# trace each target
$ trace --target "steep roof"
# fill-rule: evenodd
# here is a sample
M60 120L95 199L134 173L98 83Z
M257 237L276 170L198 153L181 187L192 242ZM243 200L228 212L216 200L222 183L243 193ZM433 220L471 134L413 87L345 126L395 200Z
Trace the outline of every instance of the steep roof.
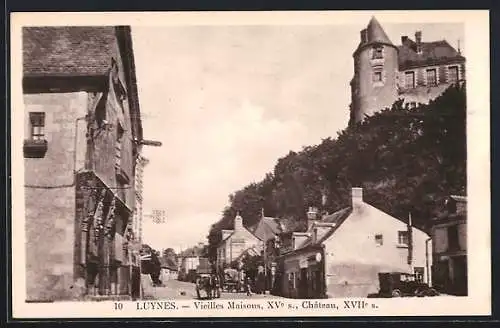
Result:
M128 89L130 104L130 114L132 121L132 130L134 138L142 141L143 133L138 95L134 56L132 44L131 31L129 26L55 26L53 27L24 27L22 32L23 46L23 76L27 78L48 77L103 77L107 75L111 66L112 57L117 55L114 47L118 45L124 67L124 73Z
M393 44L392 43L387 35L381 25L375 17L372 17L367 27L367 31L368 41L370 43L376 43L374 42L382 43Z
M252 232L255 236L261 240L268 240L272 238L276 235L282 232L279 220L275 218L269 217L262 217L257 224L253 227Z
M361 31L362 35L365 34L365 37L360 42L357 48L354 53L355 56L362 48L364 48L369 45L376 44L384 44L389 45L394 47L394 44L390 40L381 25L375 17L372 17L365 29Z
M397 47L399 51L398 55L399 67L403 69L422 66L426 66L436 64L436 65L448 62L452 60L459 61L465 61L465 58L445 40L442 40L430 42L421 42L421 54L417 53L417 43L409 38L404 41L402 45Z
M111 26L107 27L74 27L63 26L59 27L23 27L23 70L24 76L85 76L106 75L109 69L114 47L116 43L115 28Z

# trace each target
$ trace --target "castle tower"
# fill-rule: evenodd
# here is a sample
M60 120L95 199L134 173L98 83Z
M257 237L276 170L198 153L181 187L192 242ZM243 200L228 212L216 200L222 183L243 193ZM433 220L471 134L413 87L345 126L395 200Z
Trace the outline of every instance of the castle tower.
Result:
M362 40L353 54L354 62L354 76L351 82L351 94L352 98L351 109L351 117L349 125L363 120L366 115L371 115L375 112L391 106L397 99L398 53L398 48L391 42L378 21L373 16L367 27L360 32Z

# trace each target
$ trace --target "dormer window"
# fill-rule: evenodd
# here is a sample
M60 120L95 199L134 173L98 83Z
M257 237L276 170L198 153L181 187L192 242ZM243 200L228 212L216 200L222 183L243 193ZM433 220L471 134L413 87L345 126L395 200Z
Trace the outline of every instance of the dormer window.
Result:
M383 57L383 47L381 46L376 46L373 48L372 59L382 59Z
M380 71L375 71L373 74L373 82L382 82L382 72Z
M457 205L456 201L451 198L447 198L445 201L445 205L446 209L447 210L449 214L456 214L457 212Z

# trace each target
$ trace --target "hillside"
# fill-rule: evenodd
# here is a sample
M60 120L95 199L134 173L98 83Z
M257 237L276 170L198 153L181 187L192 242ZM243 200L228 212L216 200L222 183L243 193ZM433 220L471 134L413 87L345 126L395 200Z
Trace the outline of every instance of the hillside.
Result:
M351 187L363 186L366 201L384 211L405 220L411 210L414 224L423 229L429 229L428 223L442 198L449 194L466 194L466 107L465 86L449 88L444 94L428 105L420 105L415 109L402 108L402 100L357 124L346 128L335 139L329 138L323 140L321 144L304 148L301 152L291 152L278 160L273 172L268 174L260 183L253 183L229 196L230 205L223 210L221 220L212 226L208 237L210 246L217 244L220 239L220 229L232 229L232 221L238 210L241 214L247 227L257 223L263 207L267 216L280 217L292 230L299 231L305 227L305 212L308 206L321 204L322 192L327 196L326 208L330 213L349 204ZM210 247L210 257L215 257L214 248Z

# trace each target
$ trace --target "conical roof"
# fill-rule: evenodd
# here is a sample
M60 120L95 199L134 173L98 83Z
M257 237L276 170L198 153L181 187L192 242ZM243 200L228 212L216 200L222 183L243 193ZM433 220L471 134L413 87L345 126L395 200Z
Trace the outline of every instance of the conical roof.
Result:
M382 27L375 17L372 17L367 27L367 31L368 41L370 43L379 42L393 45Z

